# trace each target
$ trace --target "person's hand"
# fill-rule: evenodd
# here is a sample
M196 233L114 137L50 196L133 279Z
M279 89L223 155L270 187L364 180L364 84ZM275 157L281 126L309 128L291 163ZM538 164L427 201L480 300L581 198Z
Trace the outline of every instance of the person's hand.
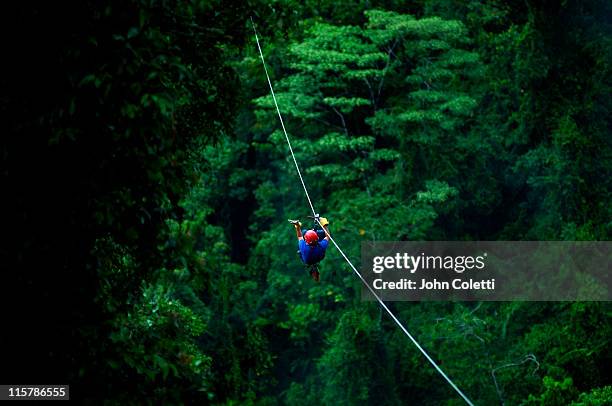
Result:
M289 219L288 222L292 224L297 228L302 226L301 222L298 220L293 220Z
M329 225L329 222L327 218L321 217L320 216L319 221L319 222L322 227L326 227L325 226Z

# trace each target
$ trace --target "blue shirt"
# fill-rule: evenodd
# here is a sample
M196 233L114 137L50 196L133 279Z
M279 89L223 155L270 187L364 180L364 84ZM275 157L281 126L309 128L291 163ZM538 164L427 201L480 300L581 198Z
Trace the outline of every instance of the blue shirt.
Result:
M328 240L324 239L319 241L316 245L312 246L308 245L303 239L299 241L298 245L302 261L306 264L311 265L319 262L324 258L326 249L328 245Z

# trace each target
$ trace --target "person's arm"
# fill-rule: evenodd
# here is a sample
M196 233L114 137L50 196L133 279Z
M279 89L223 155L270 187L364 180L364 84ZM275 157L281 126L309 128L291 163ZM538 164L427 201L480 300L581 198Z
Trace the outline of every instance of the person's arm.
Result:
M330 237L330 234L328 225L325 225L324 228L326 232L325 240L329 241Z
M296 233L296 235L298 240L302 240L303 238L301 230L301 224L299 220L287 220L294 226Z
M322 226L326 233L325 240L329 241L330 237L329 226L328 228L329 222L327 219L328 218L321 217L319 221L321 226Z

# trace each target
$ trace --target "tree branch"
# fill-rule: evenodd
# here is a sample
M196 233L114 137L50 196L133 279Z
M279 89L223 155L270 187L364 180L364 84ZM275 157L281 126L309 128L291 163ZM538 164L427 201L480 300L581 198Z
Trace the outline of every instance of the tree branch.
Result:
M340 117L342 125L343 130L344 128L345 135L349 136L348 135L348 129L345 121L344 116L339 110L332 106L330 106L335 113Z
M387 59L380 82L379 82L376 99L376 105L380 99L382 89L388 68L390 64L391 60L391 55L394 55L393 51L399 42L399 38L397 38L394 43L387 51Z
M536 358L534 354L528 354L519 362L505 364L491 370L491 374L495 385L496 390L502 406L506 404L505 403L501 389L496 378L495 373L500 370L506 368L518 366L522 365L528 362L533 362L536 364L536 368L530 373L533 375L539 369L540 365Z

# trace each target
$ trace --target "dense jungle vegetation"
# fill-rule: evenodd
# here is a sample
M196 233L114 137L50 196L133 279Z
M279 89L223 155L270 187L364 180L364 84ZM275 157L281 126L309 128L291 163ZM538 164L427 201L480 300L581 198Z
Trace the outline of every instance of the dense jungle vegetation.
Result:
M253 16L294 149L317 208L330 220L330 230L351 258L358 259L362 240L609 240L612 235L612 68L611 3L605 0L561 1L466 0L270 1L86 0L77 2L16 2L0 6L3 62L1 75L2 175L5 185L1 351L2 383L70 383L72 398L95 404L400 405L458 405L463 403L375 303L360 301L360 285L334 247L328 250L318 285L309 278L296 255L295 233L286 220L309 214L267 87L249 19ZM612 405L612 307L604 302L402 303L390 305L422 344L477 405Z

